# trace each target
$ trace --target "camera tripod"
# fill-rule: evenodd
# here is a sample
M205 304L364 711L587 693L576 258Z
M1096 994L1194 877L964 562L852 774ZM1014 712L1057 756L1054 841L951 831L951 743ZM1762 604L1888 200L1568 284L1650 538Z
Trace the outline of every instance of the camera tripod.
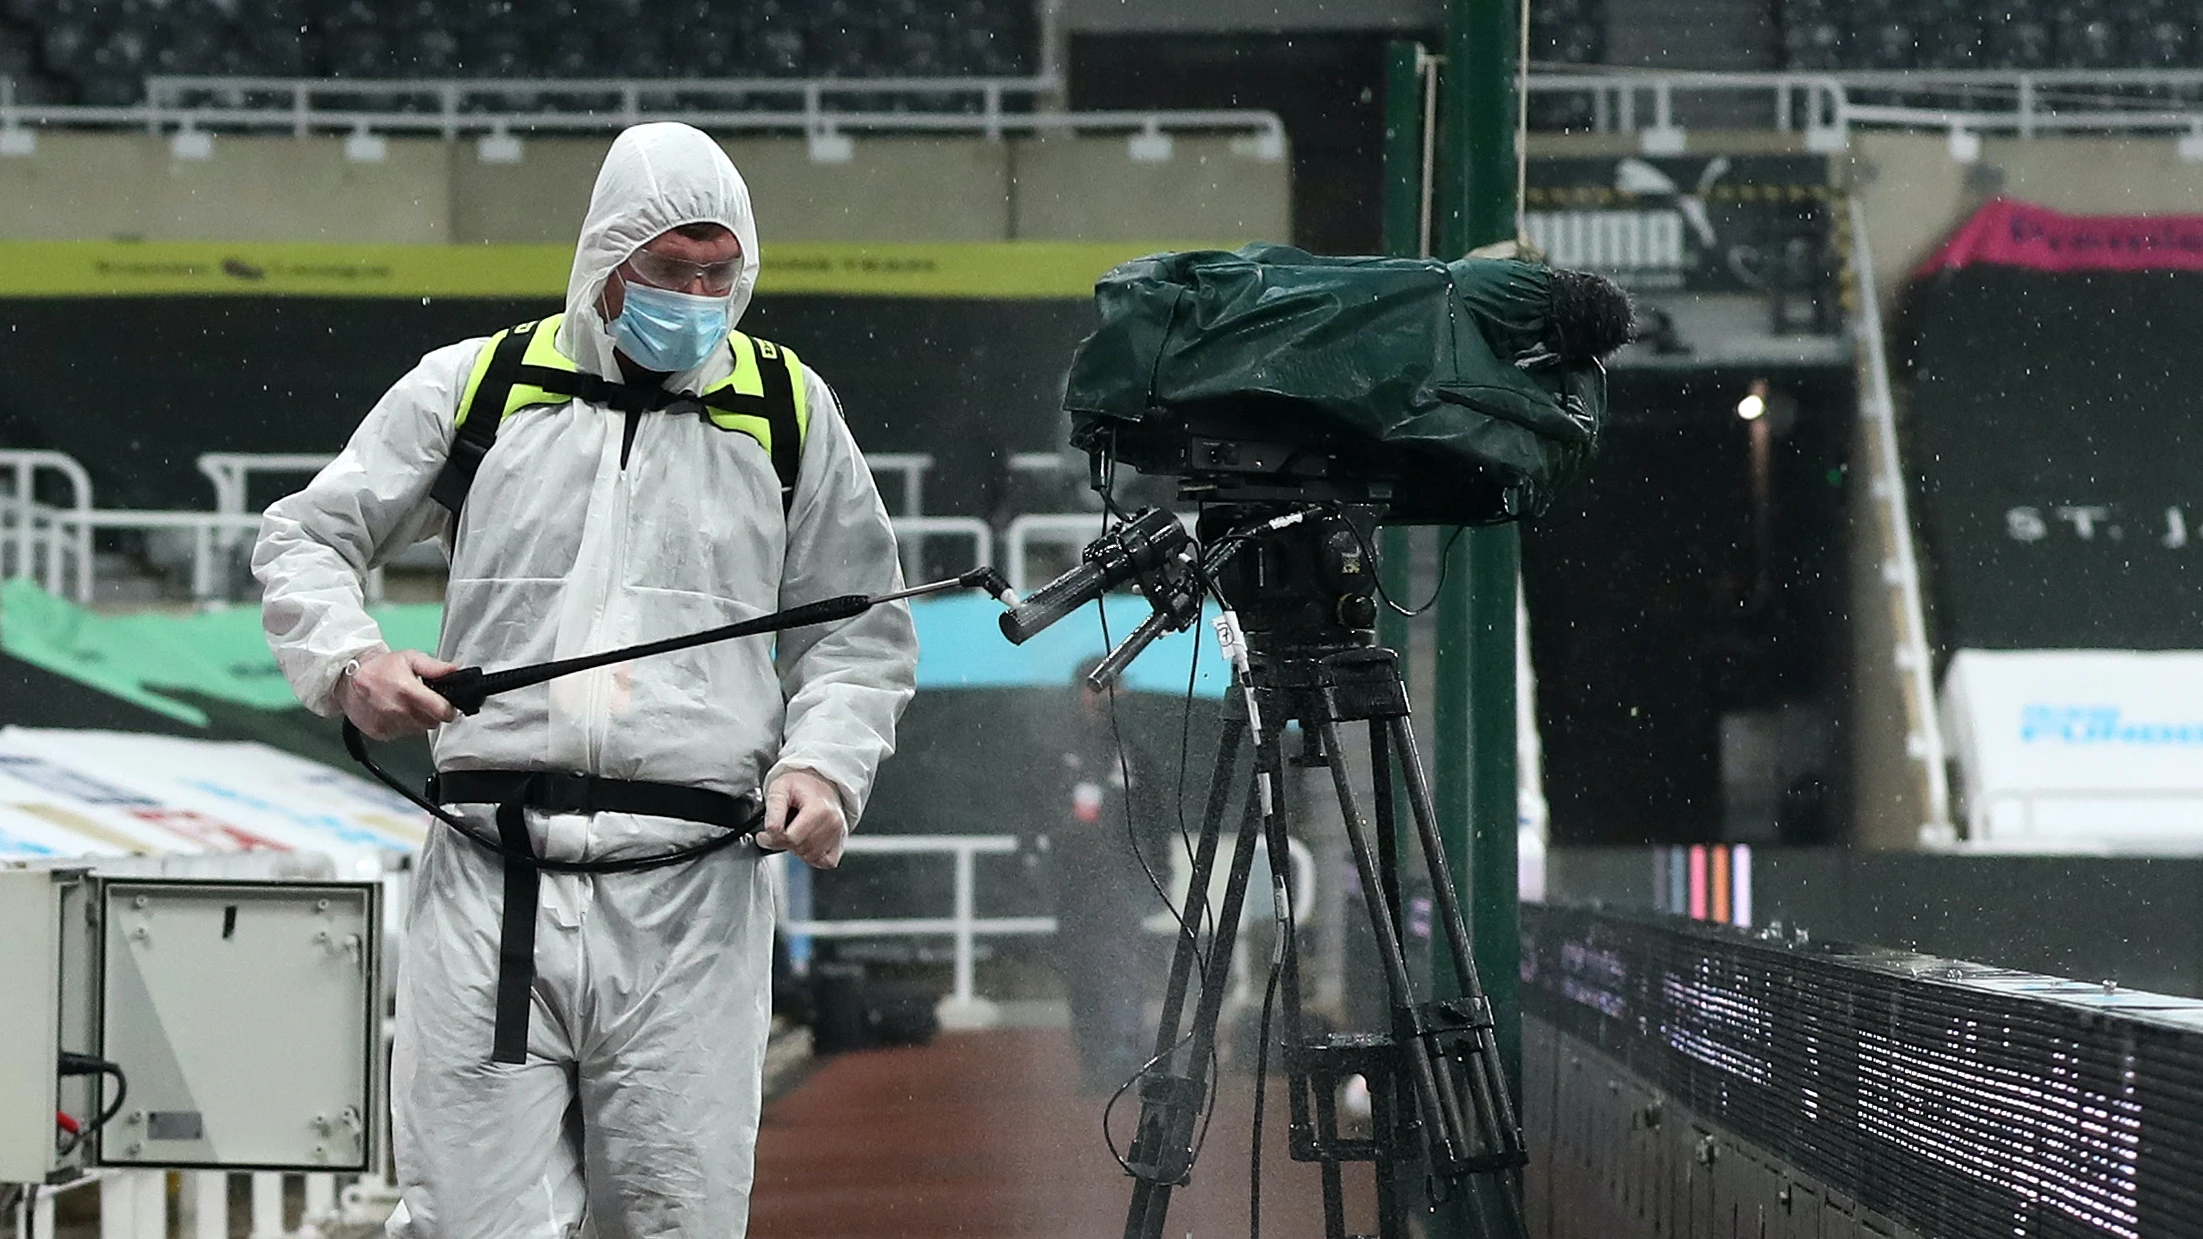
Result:
M1272 859L1287 856L1285 723L1298 721L1303 745L1295 764L1329 767L1384 975L1391 1027L1381 1031L1306 1036L1286 885L1273 866L1273 897L1278 913L1282 1062L1289 1089L1290 1148L1294 1160L1320 1163L1327 1237L1347 1239L1343 1164L1373 1162L1379 1239L1406 1239L1409 1207L1403 1171L1421 1164L1433 1202L1469 1190L1485 1235L1510 1239L1526 1234L1512 1190L1476 1190L1472 1175L1505 1176L1528 1159L1498 1057L1492 1014L1477 975L1410 722L1408 696L1395 653L1371 640L1373 570L1364 551L1372 514L1349 510L1244 536L1218 561L1217 588L1249 625L1245 646L1234 652L1234 688L1244 707L1225 719L1157 1032L1154 1068L1140 1083L1140 1114L1126 1165L1136 1180L1125 1239L1163 1239L1171 1192L1189 1181L1234 940L1248 890L1255 842L1263 840ZM1396 767L1429 875L1457 998L1419 999L1405 956L1392 774ZM1206 954L1198 935L1242 752L1251 738L1254 758L1241 823ZM1375 817L1365 818L1345 760L1344 723L1367 723ZM1351 1135L1341 1129L1335 1100L1342 1084L1358 1074L1367 1082L1372 1105L1370 1134ZM1195 968L1202 969L1199 996L1188 1021L1187 1000Z

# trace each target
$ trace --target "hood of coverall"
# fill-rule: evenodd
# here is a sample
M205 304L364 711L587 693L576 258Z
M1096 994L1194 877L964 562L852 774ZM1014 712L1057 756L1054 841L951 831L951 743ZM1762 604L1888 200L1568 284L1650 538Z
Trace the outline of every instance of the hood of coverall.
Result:
M718 223L732 231L742 244L742 268L728 301L729 326L738 323L751 298L760 268L755 222L746 183L717 143L698 129L678 122L655 122L629 127L615 139L598 174L577 246L566 298L566 315L558 344L582 368L604 377L618 378L613 337L597 309L599 295L613 269L652 239L683 224Z

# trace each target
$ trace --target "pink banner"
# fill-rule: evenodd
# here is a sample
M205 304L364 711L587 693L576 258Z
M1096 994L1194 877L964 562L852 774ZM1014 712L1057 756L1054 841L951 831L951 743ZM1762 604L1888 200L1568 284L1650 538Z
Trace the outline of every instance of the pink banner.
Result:
M1976 263L2023 267L2052 272L2175 269L2203 270L2203 216L2073 216L2003 197L1991 200L1949 236L1941 248L1915 271L1915 277Z

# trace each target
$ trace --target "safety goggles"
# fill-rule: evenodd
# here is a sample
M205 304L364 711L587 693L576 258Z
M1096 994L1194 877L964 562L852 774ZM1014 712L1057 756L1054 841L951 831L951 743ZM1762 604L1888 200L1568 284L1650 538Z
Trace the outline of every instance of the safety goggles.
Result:
M671 291L685 291L700 281L705 294L716 295L731 293L742 269L744 256L740 254L718 262L704 263L672 258L644 249L635 251L624 264L637 279L646 284Z

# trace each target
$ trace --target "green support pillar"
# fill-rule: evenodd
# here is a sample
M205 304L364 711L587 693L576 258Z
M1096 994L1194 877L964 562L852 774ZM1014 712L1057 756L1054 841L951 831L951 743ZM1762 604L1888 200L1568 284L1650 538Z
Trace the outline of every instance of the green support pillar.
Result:
M1520 1047L1515 674L1515 596L1519 541L1512 524L1468 531L1439 598L1436 667L1436 795L1458 884L1468 896L1477 966L1498 1018L1498 1037L1509 1080L1519 1093ZM1449 258L1517 236L1517 122L1521 0L1450 0L1448 13L1438 185L1439 255Z
M1423 114L1421 73L1417 72L1423 48L1411 41L1394 41L1388 44L1383 102L1385 122L1384 140L1383 249L1390 256L1421 256ZM1412 605L1412 543L1409 529L1388 527L1380 536L1380 579L1387 594L1403 606ZM1408 674L1409 619L1385 607L1379 607L1379 642L1399 654L1402 674Z
M1455 887L1468 906L1477 965L1497 1017L1500 1051L1520 1110L1519 921L1517 903L1517 850L1515 598L1519 544L1513 525L1466 531L1445 573L1437 604L1430 755L1436 808ZM1435 249L1446 259L1517 235L1516 88L1522 0L1449 0L1445 67L1441 71L1433 212ZM1388 49L1385 86L1384 245L1390 255L1420 255L1422 248L1423 99L1417 45L1395 41ZM1410 535L1397 528L1384 533L1382 579L1394 598L1405 602L1411 593ZM1493 1216L1461 1195L1432 1214L1430 1235L1459 1239L1482 1233L1477 1216ZM1380 616L1380 639L1407 658L1408 621L1387 611ZM1441 992L1452 992L1450 961L1442 940L1433 943L1434 982Z

